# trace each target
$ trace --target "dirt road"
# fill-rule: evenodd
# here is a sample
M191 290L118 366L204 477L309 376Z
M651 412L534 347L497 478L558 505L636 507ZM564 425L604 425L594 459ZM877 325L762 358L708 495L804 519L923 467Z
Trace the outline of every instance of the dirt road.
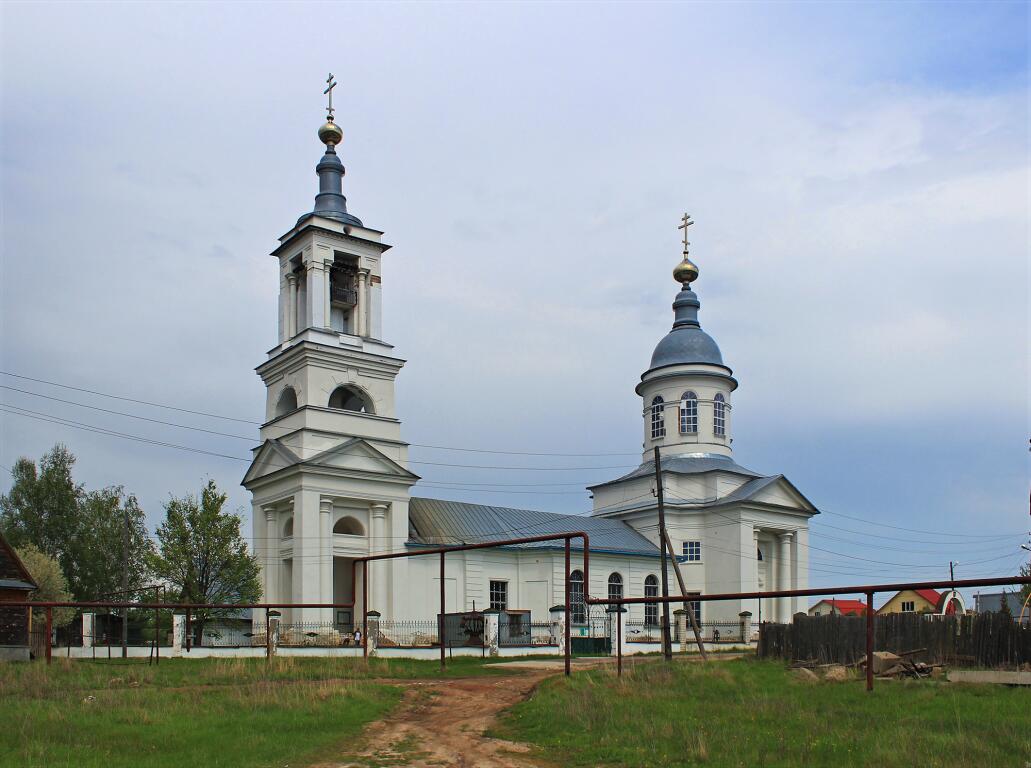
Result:
M407 766L415 768L533 768L538 765L526 756L528 748L523 745L489 738L484 735L498 713L528 696L539 682L554 671L530 670L522 674L478 677L439 681L413 681L409 683L400 707L387 719L373 724L364 732L362 749L342 762L324 763L318 768L376 768L388 766Z

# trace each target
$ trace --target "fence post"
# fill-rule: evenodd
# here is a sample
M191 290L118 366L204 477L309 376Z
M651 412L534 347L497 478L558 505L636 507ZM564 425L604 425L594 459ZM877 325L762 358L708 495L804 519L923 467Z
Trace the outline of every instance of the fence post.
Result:
M565 540L564 552L565 560L564 585L563 642L562 646L564 657L564 673L568 677L571 671L570 607L570 540L567 536ZM589 574L585 573L583 587L585 597L589 590Z
M487 647L489 657L497 657L499 653L500 613L497 609L487 609L483 613L484 642Z
M362 587L363 591L362 606L363 610L362 629L362 639L363 657L368 659L368 574L369 570L368 565L368 560L362 560Z
M368 654L371 658L377 656L380 622L381 615L379 611L373 610L368 612Z
M49 666L51 662L52 653L53 609L49 605L46 609L46 620L45 625L46 637L45 654L46 662Z
M752 615L751 612L746 610L739 613L739 626L741 642L745 643L749 643L751 638L751 619Z
M555 605L550 609L551 623L551 639L552 643L558 646L560 656L565 654L565 627L567 618L564 605Z
M680 651L685 654L687 650L687 612L684 608L680 608L673 611L677 636L679 637Z
M873 663L874 639L873 592L866 592L867 601L866 620L866 691L873 691Z
M192 637L191 614L191 610L187 608L185 616L185 647L188 654L192 647Z
M440 573L440 605L438 638L440 646L440 666L442 672L446 669L446 661L445 650L446 646L445 583L445 554L442 550L440 554L440 563L439 567Z
M182 656L183 643L184 639L184 627L185 619L184 615L172 613L172 636L171 657L178 658Z
M93 637L95 621L95 614L91 613L84 613L82 616L82 649L88 649L93 647Z

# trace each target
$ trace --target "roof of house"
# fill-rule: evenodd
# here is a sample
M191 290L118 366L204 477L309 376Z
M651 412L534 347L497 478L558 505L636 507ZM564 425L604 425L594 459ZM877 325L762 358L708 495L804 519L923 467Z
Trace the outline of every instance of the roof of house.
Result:
M693 455L677 456L664 456L661 460L661 467L662 471L674 474L701 474L716 471L721 471L741 475L752 478L759 478L763 476L738 464L730 457L717 454L706 453ZM640 466L629 473L614 480L590 486L588 488L596 488L641 477L654 475L655 468L653 460L643 462Z
M867 606L864 601L855 599L824 599L815 604L826 603L843 614L851 614L856 613L861 614L865 614Z
M0 535L0 588L31 591L37 588L37 584L14 550L2 535Z
M435 499L412 497L409 504L409 546L440 546L476 543L573 531L584 531L589 535L591 551L651 557L659 557L659 551L656 545L623 521L577 514L562 514ZM563 549L565 544L560 540L549 542L538 542L508 546L529 549ZM582 541L575 539L571 542L571 549L582 550Z
M941 594L935 590L931 589L921 589L919 590L914 590L917 594L936 608L941 599Z

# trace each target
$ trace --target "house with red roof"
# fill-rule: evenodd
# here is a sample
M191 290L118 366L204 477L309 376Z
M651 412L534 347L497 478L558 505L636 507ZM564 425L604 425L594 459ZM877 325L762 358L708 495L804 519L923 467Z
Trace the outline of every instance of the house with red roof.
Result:
M932 589L923 589L917 590L905 589L897 593L878 609L877 614L902 613L932 613L937 611L942 599L941 593Z
M863 600L849 599L836 599L824 599L811 606L808 612L809 616L833 615L854 616L866 616L866 604Z

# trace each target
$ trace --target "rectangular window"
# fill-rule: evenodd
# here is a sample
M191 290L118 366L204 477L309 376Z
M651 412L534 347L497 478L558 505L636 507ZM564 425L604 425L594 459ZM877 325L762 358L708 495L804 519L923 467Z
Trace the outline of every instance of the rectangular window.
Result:
M683 541L683 554L687 562L701 562L701 541Z
M692 601L688 603L689 609L694 615L696 624L701 628L701 601Z
M490 609L495 610L506 610L508 606L507 593L508 582L504 581L497 581L491 580L489 583L489 589Z
M902 601L901 606L902 612L915 612L915 601Z

